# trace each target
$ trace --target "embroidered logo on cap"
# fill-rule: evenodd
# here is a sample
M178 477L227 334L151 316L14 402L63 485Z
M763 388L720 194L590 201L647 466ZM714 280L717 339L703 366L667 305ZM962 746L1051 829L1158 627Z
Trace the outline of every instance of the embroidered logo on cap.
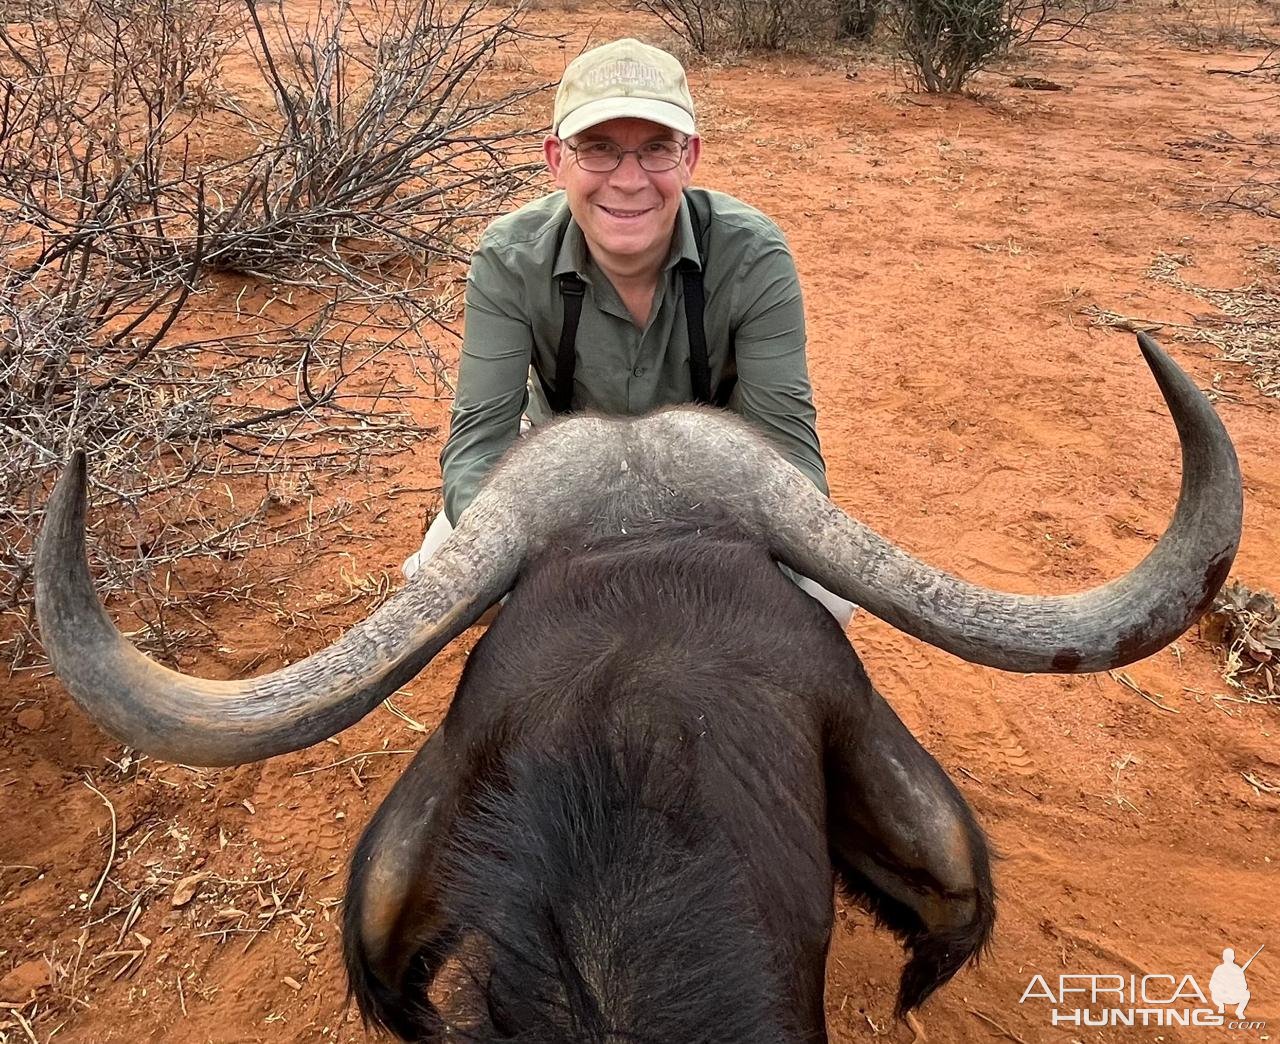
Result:
M619 59L607 63L587 73L584 78L585 86L596 89L612 86L657 91L665 90L666 84L660 71L652 66L632 60Z

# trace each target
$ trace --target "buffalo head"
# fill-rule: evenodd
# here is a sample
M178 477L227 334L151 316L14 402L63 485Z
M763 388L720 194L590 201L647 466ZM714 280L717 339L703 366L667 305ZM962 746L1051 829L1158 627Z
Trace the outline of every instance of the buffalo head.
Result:
M994 909L984 841L959 795L870 686L836 624L767 564L778 560L907 633L968 660L1016 672L1098 672L1142 658L1179 636L1205 609L1227 575L1241 534L1241 479L1229 436L1196 386L1147 336L1138 339L1179 431L1183 484L1172 523L1148 556L1125 576L1080 595L1041 597L984 590L922 563L842 512L742 423L715 411L676 408L639 419L569 418L515 447L493 473L447 543L399 593L328 648L269 675L242 681L196 680L154 664L122 638L95 596L84 549L85 459L77 454L53 493L36 554L37 607L43 642L57 674L86 713L120 740L160 758L203 765L237 764L299 749L351 725L424 668L441 648L514 587L508 606L475 652L449 715L381 808L357 852L347 916L347 962L364 1011L407 1036L431 1036L442 1024L424 992L449 956L478 945L481 1039L746 1039L725 1020L752 994L774 999L750 1009L765 1039L813 1039L821 1034L821 975L830 921L831 871L909 944L899 1006L913 1007L982 947ZM653 1024L644 1014L682 973L709 1003L676 1008L691 1021ZM719 941L699 938L698 906L661 889L660 879L724 914ZM597 903L605 891L624 892L632 914L619 918ZM729 967L744 981L720 997Z

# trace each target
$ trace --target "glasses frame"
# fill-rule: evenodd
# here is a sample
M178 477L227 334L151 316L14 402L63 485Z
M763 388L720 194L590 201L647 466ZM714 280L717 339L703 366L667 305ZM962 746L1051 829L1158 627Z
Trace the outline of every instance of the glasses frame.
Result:
M676 138L663 138L655 139L638 148L624 148L604 139L581 143L576 145L562 139L562 145L573 153L575 161L580 168L589 173L611 173L620 167L627 155L634 154L641 169L648 173L666 173L679 167L688 149L691 140L687 135L682 142ZM657 141L669 141L679 145L680 151L672 165L653 170L645 165L642 150ZM585 146L600 144L608 144L617 152L616 162L608 169L593 169L584 165L578 151Z

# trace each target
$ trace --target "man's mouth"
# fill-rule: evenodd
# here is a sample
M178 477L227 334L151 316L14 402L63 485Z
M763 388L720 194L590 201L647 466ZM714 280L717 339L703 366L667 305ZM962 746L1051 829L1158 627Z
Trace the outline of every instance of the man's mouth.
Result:
M625 209L605 207L601 205L600 209L604 211L608 216L621 220L633 220L643 216L648 213L651 208L637 209Z

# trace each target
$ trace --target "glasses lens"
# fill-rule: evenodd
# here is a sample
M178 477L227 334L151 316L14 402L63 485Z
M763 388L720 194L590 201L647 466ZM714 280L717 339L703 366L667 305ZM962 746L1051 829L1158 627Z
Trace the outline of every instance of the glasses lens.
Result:
M596 172L606 172L614 170L620 162L622 153L618 146L610 142L590 142L577 147L576 152L579 164L585 170Z
M651 172L659 172L673 169L680 161L683 150L682 144L673 140L663 140L650 143L640 149L638 153L641 166Z

